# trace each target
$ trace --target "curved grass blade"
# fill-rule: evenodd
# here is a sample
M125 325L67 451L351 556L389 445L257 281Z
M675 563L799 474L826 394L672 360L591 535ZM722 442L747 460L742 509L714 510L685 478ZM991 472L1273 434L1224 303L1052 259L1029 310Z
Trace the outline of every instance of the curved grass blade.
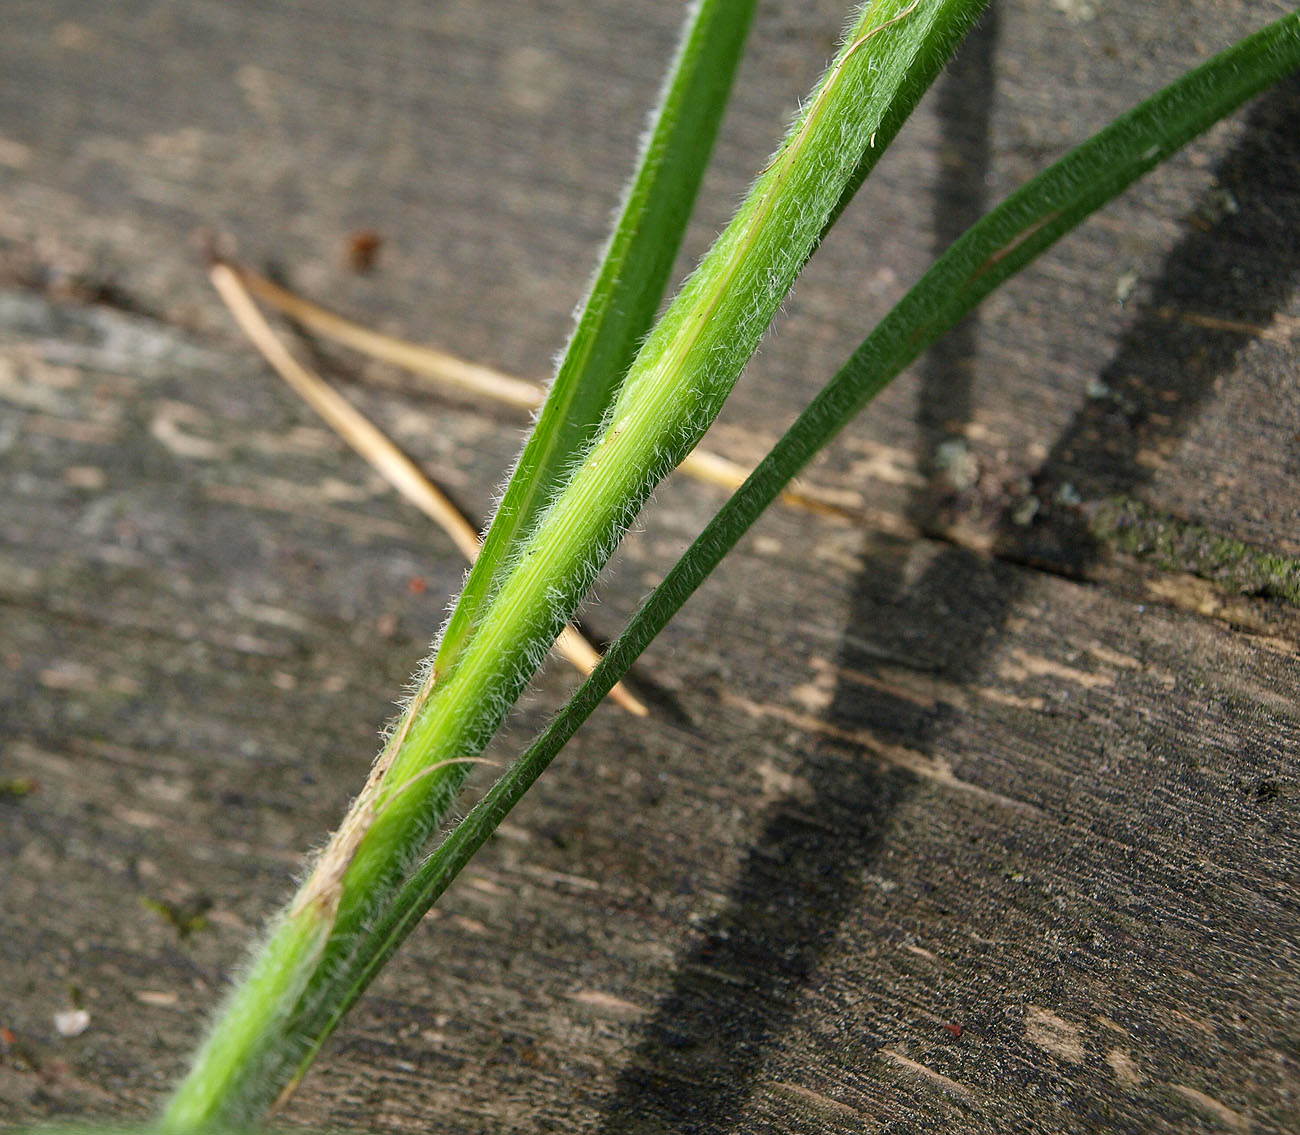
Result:
M876 0L858 13L841 50L780 152L640 352L609 413L610 423L541 514L450 670L410 709L380 754L365 785L288 908L280 915L251 972L262 984L256 995L238 987L163 1114L163 1127L174 1132L255 1119L309 1057L374 950L373 928L384 922L467 776L465 764L483 750L657 481L693 447L716 414L816 241L890 106L914 106L938 70L920 47L930 40L953 48L985 5L983 0ZM329 942L312 958L306 987L296 953L324 928Z
M440 675L452 664L526 533L577 457L593 439L653 319L664 292L712 149L752 20L756 0L701 0L691 18L621 215L583 311L536 424L521 455L438 648L434 675Z
M1283 18L1219 55L1138 106L1025 185L964 234L901 301L825 387L655 589L585 683L530 748L508 770L414 874L370 935L369 958L353 973L353 985L319 1033L322 1041L383 965L619 679L793 477L827 443L897 374L968 314L987 295L1089 215L1204 130L1300 66L1300 16Z
M647 406L676 403L681 419L657 424L659 442L678 459L718 406L761 333L786 286L806 260L852 166L845 164L844 131L851 130L863 148L887 106L914 106L945 59L983 8L983 0L940 0L892 42L881 41L878 53L863 53L850 78L843 64L882 30L890 30L920 6L897 3L864 9L821 88L831 87L834 110L821 119L814 111L791 131L801 145L786 149L791 165L781 168L782 154L770 165L715 250L723 268L710 271L708 260L679 297L664 322L675 322L697 352L693 361L675 355L671 329L657 349L653 337L636 364L642 371L641 386L625 383L606 439L581 467L592 481L609 491L601 456L633 437L636 429L620 412L645 418ZM331 979L338 987L328 997L304 998L305 1012L295 1020L295 1029L317 1040L303 1055L299 1075L378 968L371 955L378 948L392 949L416 920L404 905L377 908L364 942L347 956L331 958ZM437 712L439 697L450 700L489 666L494 639L512 632L486 630L469 645L465 661L435 693L429 715L414 727L428 734L446 722ZM498 624L522 625L533 638L539 636L518 593L526 588L515 576L491 610ZM753 235L774 195L779 198L778 231L789 225L798 233L797 242L782 235L755 253ZM640 476L650 485L667 467L657 468L649 475L634 463L621 474L611 454L609 479ZM586 521L591 510L561 498L546 521L572 514ZM542 529L528 543L554 554L567 542ZM640 499L633 495L613 520L625 527ZM703 312L717 315L719 325L708 329L713 338L698 336ZM718 339L730 340L731 365L717 364ZM937 41L947 46L945 52L917 52L918 44ZM787 277L783 282L764 266L764 257L770 257ZM575 603L586 583L581 577L565 601ZM805 144L815 157L808 167L798 165ZM663 394L679 373L685 390ZM518 676L508 674L491 681L515 682ZM804 137L809 130L819 131L815 144ZM403 766L399 781L417 766ZM762 278L758 284L745 277L749 272ZM412 753L428 743L420 736ZM402 928L389 943L389 933L400 924ZM475 703L493 700L476 693ZM665 354L672 366L664 372Z

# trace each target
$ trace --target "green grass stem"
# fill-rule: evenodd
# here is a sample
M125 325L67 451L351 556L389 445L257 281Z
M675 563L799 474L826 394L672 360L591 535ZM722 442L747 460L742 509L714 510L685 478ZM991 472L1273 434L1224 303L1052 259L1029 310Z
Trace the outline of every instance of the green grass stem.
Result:
M498 587L519 544L580 454L594 439L663 298L743 52L756 0L702 0L696 6L645 142L639 165L586 302L537 421L513 471L477 559L439 644L434 669L440 675L453 663L493 591Z
M1300 14L1288 15L1157 94L1026 185L960 238L854 353L648 599L595 672L543 734L427 860L419 862L425 842L462 785L470 760L485 745L655 482L689 451L712 419L799 269L883 145L871 146L896 128L983 5L975 0L935 0L913 4L884 0L867 6L848 33L843 50L734 219L643 347L602 414L600 433L527 527L515 531L503 569L483 595L443 679L387 744L365 788L302 890L277 923L161 1121L164 1131L214 1130L257 1120L281 1088L302 1074L314 1053L392 951L630 665L795 474L888 382L997 286L1154 165L1254 94L1300 65Z
M609 691L809 459L825 446L891 379L970 312L989 293L1089 215L1170 154L1256 94L1300 66L1300 14L1275 22L1159 92L1025 185L962 236L900 302L825 387L654 590L587 681L551 723L415 873L372 934L373 950L351 989L337 1007L335 1021L357 999L388 958L546 768Z
M167 1131L192 1131L254 1122L303 1066L373 951L373 931L384 924L427 840L457 795L473 758L486 745L657 481L679 462L705 432L853 180L870 160L882 124L903 121L983 6L983 0L874 0L854 19L838 57L740 210L639 352L596 438L517 547L446 673L412 708L378 758L370 778L252 966L256 984L238 987L161 1118Z

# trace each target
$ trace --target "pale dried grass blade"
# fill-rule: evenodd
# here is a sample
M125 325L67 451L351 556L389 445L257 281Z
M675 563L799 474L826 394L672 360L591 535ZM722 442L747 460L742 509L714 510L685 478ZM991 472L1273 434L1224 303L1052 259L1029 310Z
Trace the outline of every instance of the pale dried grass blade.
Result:
M280 341L255 304L243 274L225 262L216 261L209 270L210 280L243 331L271 366L321 417L407 500L440 526L471 563L478 556L480 548L478 533L453 504L385 434L331 386L299 362ZM591 673L601 656L575 629L566 626L555 644L560 653L585 675ZM610 697L635 716L648 716L648 708L621 685L610 692Z
M244 266L226 265L253 295L305 327L368 356L507 405L529 410L538 409L545 397L545 387L465 360L437 349L412 343L361 325L299 296Z
M419 345L358 324L294 293L246 267L227 264L252 294L309 330L371 357L394 365L418 375L487 397L501 404L532 410L539 408L545 397L544 387L465 360L438 349ZM699 480L734 490L744 482L751 470L710 451L698 449L681 462L680 471ZM793 488L780 496L785 504L823 514L861 521L861 513L832 500L826 492L806 486Z
M706 450L696 449L681 462L679 469L701 481L734 491L740 488L752 473L752 469ZM780 500L787 504L823 515L834 516L863 523L867 518L862 509L836 499L829 491L795 482L796 486L780 494Z

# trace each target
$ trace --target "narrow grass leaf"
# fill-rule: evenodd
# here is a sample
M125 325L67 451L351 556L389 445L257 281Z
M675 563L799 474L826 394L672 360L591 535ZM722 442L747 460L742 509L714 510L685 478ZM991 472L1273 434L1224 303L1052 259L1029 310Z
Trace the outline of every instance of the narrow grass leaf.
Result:
M606 691L631 665L795 475L832 438L898 373L958 322L990 292L1089 215L1202 131L1300 66L1300 14L1275 22L1159 92L1025 185L955 242L844 365L655 589L589 679L546 729L412 876L373 931L365 963L354 970L353 984L322 1031L323 1036L362 992L387 959L599 704Z
M983 8L983 0L931 0L927 4L880 1L860 11L837 57L783 147L640 353L609 414L607 425L524 542L455 665L436 685L421 714L406 719L399 734L385 749L365 789L316 869L305 891L338 896L336 933L287 1030L286 1044L304 1044L301 1068L305 1068L383 938L373 931L390 923L393 900L418 865L425 842L459 790L466 771L455 759L480 752L539 663L564 618L571 614L655 483L691 449L709 425L796 275L806 261L884 115L915 105L936 74L941 53L921 51L922 44L939 41L950 52Z
M288 908L283 926L264 944L258 972L300 972L286 962L301 945L291 930L307 917L329 922L332 932L306 988L263 989L259 1006L235 991L240 1016L219 1019L162 1117L165 1128L175 1131L253 1120L301 1073L375 949L374 928L386 922L394 900L420 863L426 842L454 802L467 773L463 759L481 753L656 482L683 458L706 430L815 243L884 118L895 106L914 107L938 68L918 61L928 40L953 48L983 7L983 0L877 0L858 14L838 56L776 158L639 354L605 419L608 423L509 559L510 569L482 607L473 633L417 712L408 712L377 758L365 785ZM427 690L432 664L416 683Z
M476 562L439 645L434 670L439 675L451 665L515 554L521 536L526 533L580 453L593 439L648 329L663 296L723 114L751 21L756 0L700 0L689 23L615 230L542 411L507 486Z

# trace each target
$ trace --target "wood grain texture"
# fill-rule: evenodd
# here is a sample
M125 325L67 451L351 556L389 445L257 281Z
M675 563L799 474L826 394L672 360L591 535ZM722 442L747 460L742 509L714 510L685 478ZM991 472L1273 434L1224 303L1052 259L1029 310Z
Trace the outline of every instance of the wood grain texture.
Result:
M374 1132L1295 1131L1300 1110L1300 729L1297 607L1264 585L1244 584L1178 534L1215 533L1247 564L1300 556L1300 149L1294 81L1211 133L1038 263L878 402L812 474L866 517L861 525L780 509L763 522L653 647L633 676L654 714L647 727L605 706L357 1007L284 1118L295 1124ZM362 781L380 728L462 576L458 556L263 371L208 290L193 235L204 226L321 301L478 361L543 378L586 280L681 17L677 4L176 3L9 0L0 55L0 603L0 1027L0 1122L147 1116L173 1078L249 940ZM1124 5L1004 0L924 106L808 271L709 443L732 458L753 460L942 243L986 205L1118 111L1281 10L1269 0ZM765 4L687 251L701 251L830 50L842 15L832 2ZM520 424L500 410L430 397L410 382L316 343L304 348L478 519L518 444ZM609 636L720 502L718 491L675 479L660 491L586 616L592 634ZM553 665L493 751L506 760L572 687ZM1123 542L1097 519L1113 500L1140 504L1151 538ZM346 242L361 227L384 238L373 273L350 270ZM82 1036L60 1037L52 1016L78 1004L91 1014Z

